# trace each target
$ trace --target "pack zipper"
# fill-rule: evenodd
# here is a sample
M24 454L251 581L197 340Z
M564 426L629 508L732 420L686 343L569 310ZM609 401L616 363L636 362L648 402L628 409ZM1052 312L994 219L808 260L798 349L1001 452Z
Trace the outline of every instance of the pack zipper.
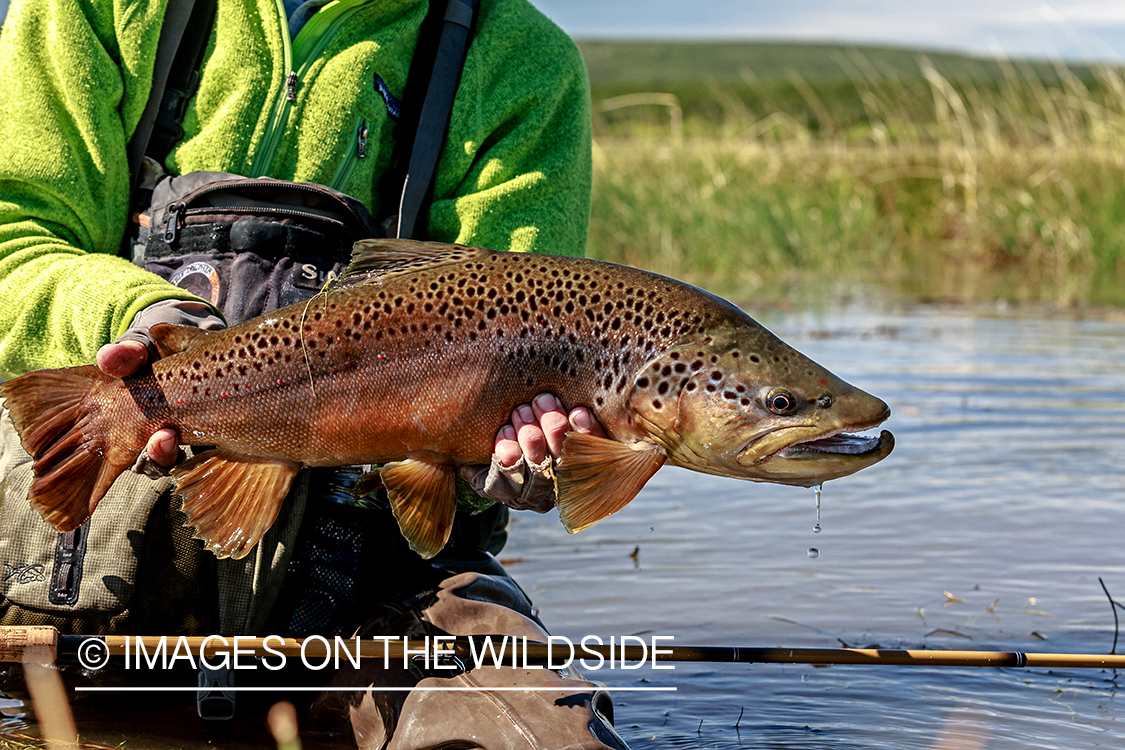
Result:
M174 245L180 227L189 215L219 212L227 214L245 214L252 215L266 213L282 216L290 216L318 220L346 228L348 223L320 213L293 208L265 207L260 206L246 207L220 207L208 206L189 208L189 204L199 198L214 192L251 187L261 187L264 183L260 180L231 180L211 184L188 195L182 200L168 205L165 211L164 243ZM353 219L352 229L362 236L368 233L363 219L347 202L323 188L304 183L284 182L278 180L278 184L267 183L268 187L309 193L330 197L341 212Z
M347 228L347 224L343 221L314 212L297 209L273 207L224 207L220 209L210 206L183 210L182 217L186 222L187 216L211 213L220 211L224 214L243 214L256 216L265 214L312 219L335 225L342 228Z
M180 215L185 208L185 204L181 202L170 204L166 211L166 216L164 238L165 243L170 245L174 243L176 239Z

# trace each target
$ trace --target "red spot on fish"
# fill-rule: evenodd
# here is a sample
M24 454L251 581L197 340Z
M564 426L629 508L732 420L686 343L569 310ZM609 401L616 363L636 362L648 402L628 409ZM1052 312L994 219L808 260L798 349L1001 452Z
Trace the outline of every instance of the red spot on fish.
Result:
M386 358L385 354L379 353L381 354L377 355L379 360L385 360Z
M275 379L275 384L280 386L284 382L280 379Z
M221 392L220 394L220 398L226 398L228 397L228 393L226 392Z
M826 386L827 384L827 380L823 378L822 378L817 382L822 386Z

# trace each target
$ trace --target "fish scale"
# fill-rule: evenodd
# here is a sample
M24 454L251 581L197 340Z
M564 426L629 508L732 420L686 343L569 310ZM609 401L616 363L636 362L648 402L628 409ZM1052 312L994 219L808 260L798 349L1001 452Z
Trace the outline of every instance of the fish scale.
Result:
M250 455L264 456L282 452L306 466L393 460L401 455L391 436L398 435L416 449L439 453L461 463L485 463L491 454L496 426L508 420L512 407L548 389L570 404L589 403L597 414L617 408L633 373L625 371L682 337L690 326L706 326L712 314L682 315L679 310L653 314L653 305L689 303L677 282L612 265L574 275L556 258L498 253L482 261L418 270L408 276L391 277L376 286L353 287L329 293L258 320L250 331L227 332L190 351L191 362L156 363L152 369L170 404L170 410L144 428L171 421L204 445L227 443ZM618 441L637 437L624 426L607 419L607 433ZM604 303L603 289L619 285L623 298ZM376 401L393 405L372 416L363 406ZM418 373L443 372L443 380L419 383ZM467 403L464 393L484 393L484 398ZM264 435L246 440L255 424Z
M508 422L513 408L543 392L555 393L568 407L587 405L604 427L607 438L568 433L557 471L559 515L569 530L576 531L624 507L664 462L710 473L761 481L809 485L848 474L886 457L894 443L888 432L866 442L849 437L846 451L832 450L842 430L872 428L890 414L885 403L849 385L783 343L733 304L679 281L627 267L584 259L494 252L477 248L392 240L359 242L352 263L337 284L311 299L220 331L154 325L151 334L162 356L151 368L122 382L91 367L32 373L0 386L29 452L37 459L31 502L59 529L73 528L86 519L113 479L132 462L156 428L173 427L187 444L215 446L176 469L177 488L196 533L220 555L244 556L270 527L295 473L303 467L384 463L380 476L403 534L419 553L430 557L444 547L452 521L457 466L489 463L498 427ZM84 483L86 492L63 492L62 480Z

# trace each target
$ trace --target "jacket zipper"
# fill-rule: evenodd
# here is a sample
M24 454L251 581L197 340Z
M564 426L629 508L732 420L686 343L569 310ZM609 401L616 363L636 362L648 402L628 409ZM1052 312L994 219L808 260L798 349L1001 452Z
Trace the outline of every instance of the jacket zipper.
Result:
M286 16L283 0L275 0L282 21L283 63L288 72L282 92L275 100L257 153L247 176L256 177L267 175L270 170L282 137L286 128L291 107L296 101L301 80L338 30L367 0L333 0L312 16L291 43L288 34Z
M342 191L344 187L350 179L358 160L366 158L367 146L368 126L366 118L358 117L353 131L355 135L355 148L349 149L328 186L334 189Z

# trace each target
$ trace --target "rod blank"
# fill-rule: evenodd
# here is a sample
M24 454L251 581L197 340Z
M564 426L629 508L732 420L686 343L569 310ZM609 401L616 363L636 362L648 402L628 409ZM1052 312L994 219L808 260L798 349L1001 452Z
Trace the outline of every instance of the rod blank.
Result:
M661 646L655 655L649 647L633 645L589 645L575 647L574 659L602 657L628 661L652 660L674 662L727 663L763 663L950 667L1065 668L1125 669L1125 656L1090 654L835 648L767 648L716 646ZM0 662L33 661L47 663L75 657L81 644L93 637L105 644L110 656L124 656L131 644L134 654L139 640L150 653L161 644L162 636L62 636L51 626L23 627L0 627ZM486 650L490 666L494 655L507 664L515 658L519 663L560 663L570 655L565 645L536 643L503 636L460 636L453 640L430 644L430 655L455 656L470 664L475 645L477 655ZM239 653L249 656L301 655L319 659L331 654L333 641L307 640L238 636ZM405 650L420 655L427 649L424 641L361 639L360 659L403 659ZM184 637L191 652L211 657L230 650L234 637ZM165 643L170 650L181 638L168 636ZM344 646L353 651L355 641L344 639ZM491 637L491 649L484 644Z

